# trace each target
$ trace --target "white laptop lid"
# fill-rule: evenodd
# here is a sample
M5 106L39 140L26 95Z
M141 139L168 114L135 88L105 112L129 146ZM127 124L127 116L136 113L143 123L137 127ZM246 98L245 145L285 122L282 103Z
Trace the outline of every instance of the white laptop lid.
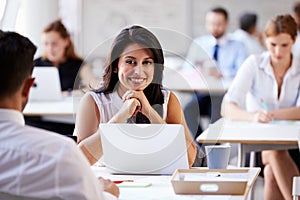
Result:
M46 67L41 67L35 66L33 70L32 77L36 78L35 79L34 84L30 91L29 100L32 101L50 101L61 100L62 98L60 81L58 69L57 68L52 66Z
M189 169L188 162L186 144L184 130L183 126L178 124L100 124L100 130L103 152L103 160L109 172L117 174L172 174L177 169Z

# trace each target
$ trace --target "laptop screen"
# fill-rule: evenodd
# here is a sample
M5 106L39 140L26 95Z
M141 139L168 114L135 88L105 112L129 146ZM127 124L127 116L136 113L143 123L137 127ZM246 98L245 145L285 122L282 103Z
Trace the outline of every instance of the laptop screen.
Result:
M61 100L62 98L61 87L60 82L59 73L57 68L52 66L47 67L43 66L44 67L35 66L33 70L32 77L36 78L35 79L34 84L30 91L29 100L32 101L50 101Z
M116 174L172 174L177 169L188 169L188 162L186 144L183 126L178 124L100 124L100 133L103 151L103 160L105 165L109 172Z

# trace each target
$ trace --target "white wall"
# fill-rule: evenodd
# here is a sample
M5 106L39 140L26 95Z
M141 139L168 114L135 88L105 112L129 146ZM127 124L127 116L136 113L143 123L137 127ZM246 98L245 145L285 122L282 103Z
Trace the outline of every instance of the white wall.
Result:
M280 14L290 13L294 4L297 0L221 0L153 0L149 1L133 0L84 0L82 10L83 17L82 20L82 39L83 43L82 50L83 55L86 56L98 45L104 42L107 38L111 38L126 26L134 24L140 24L147 27L161 27L165 29L169 29L192 38L201 34L205 34L205 23L204 21L206 12L212 7L220 5L226 8L229 12L230 22L229 31L233 31L238 25L238 16L245 11L254 11L259 15L258 26L262 31L267 20L273 15ZM182 43L178 44L176 40L173 41L174 48L178 48L184 55L188 46Z
M229 14L229 19L230 24L229 31L233 31L238 25L238 16L245 12L249 11L257 13L259 18L258 21L258 26L262 31L264 27L266 22L266 21L275 15L280 14L285 14L292 13L294 3L300 0L225 0L227 1L221 0L192 0L193 16L193 20L192 24L193 28L193 32L192 36L197 36L197 35L205 33L205 25L204 23L205 13L211 8L218 5L222 6L228 10Z
M89 56L92 50L98 46L106 42L106 44L99 47L96 55L105 56L110 44L108 40L115 36L120 30L126 26L134 24L139 24L148 27L159 27L174 33L170 35L159 35L160 41L165 45L184 56L189 45L190 39L206 32L204 20L206 12L212 7L218 5L224 6L229 12L230 22L229 31L233 31L237 26L238 22L238 16L245 11L255 11L259 16L258 24L261 31L267 21L272 15L287 13L291 12L294 4L297 0L203 0L153 0L149 1L143 0L9 0L9 2L16 1L20 1L23 7L23 12L19 19L19 25L23 26L21 29L21 33L29 37L39 46L38 53L39 55L41 50L40 34L47 23L61 16L72 35L78 53L85 57Z
M133 0L85 0L83 3L83 27L82 31L83 37L83 52L85 56L94 48L105 40L114 36L123 28L126 26L136 24L142 25L148 27L161 27L177 31L181 33L187 34L190 26L189 22L191 21L188 14L189 6L190 1L174 0L153 0L149 1Z

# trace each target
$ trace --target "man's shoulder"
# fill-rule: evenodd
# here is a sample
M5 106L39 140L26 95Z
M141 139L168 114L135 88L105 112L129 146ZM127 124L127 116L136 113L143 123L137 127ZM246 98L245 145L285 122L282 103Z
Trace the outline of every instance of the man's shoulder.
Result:
M198 42L196 43L203 42L207 42L207 40L213 40L213 37L210 35L203 35L196 37L194 40L194 42Z
M231 38L229 38L227 44L226 43L227 48L228 48L232 51L240 51L247 52L245 44L241 41L236 40Z
M236 39L230 37L228 40L228 44L236 46L244 46L243 42Z
M20 136L24 138L24 141L26 141L28 147L32 146L33 147L37 150L38 149L43 149L44 152L49 153L49 155L52 155L51 151L56 149L57 150L63 150L61 149L66 148L68 149L75 145L76 148L76 144L72 139L60 134L37 128L29 126L25 126L23 130L23 132Z

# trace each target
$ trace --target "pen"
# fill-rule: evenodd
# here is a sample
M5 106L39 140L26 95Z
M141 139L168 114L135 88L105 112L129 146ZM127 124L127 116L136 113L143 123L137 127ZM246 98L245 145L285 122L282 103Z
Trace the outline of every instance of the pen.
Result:
M263 108L267 113L268 111L269 110L267 105L263 99L262 97L260 100L260 101Z
M134 180L119 180L115 181L111 181L116 184L120 184L124 182L134 182Z

